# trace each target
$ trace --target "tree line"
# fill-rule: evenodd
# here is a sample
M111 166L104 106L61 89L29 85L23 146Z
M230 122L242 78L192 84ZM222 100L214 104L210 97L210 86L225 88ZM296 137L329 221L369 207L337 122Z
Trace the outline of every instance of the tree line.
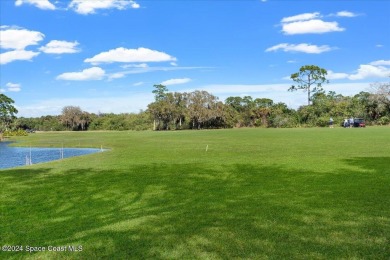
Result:
M67 106L62 109L61 115L53 116L45 116L33 118L16 117L17 110L11 105L15 102L3 94L0 94L0 131L7 129L33 129L41 131L59 131L68 130L75 131L98 130L149 130L209 129L241 127L274 127L274 128L327 126L331 116L335 123L341 123L346 118L355 117L364 118L367 124L388 125L390 121L390 83L372 83L370 92L361 92L353 96L344 96L331 91L326 94L322 84L327 82L326 75L326 70L313 65L302 66L299 72L292 74L291 78L295 83L289 90L303 90L307 92L308 105L302 106L295 110L290 108L283 102L274 103L273 99L248 96L230 96L223 102L207 91L198 90L191 92L170 92L166 86L159 84L153 86L154 101L148 105L146 110L142 110L138 113L124 113L120 114L106 113L91 113L84 111L78 106Z

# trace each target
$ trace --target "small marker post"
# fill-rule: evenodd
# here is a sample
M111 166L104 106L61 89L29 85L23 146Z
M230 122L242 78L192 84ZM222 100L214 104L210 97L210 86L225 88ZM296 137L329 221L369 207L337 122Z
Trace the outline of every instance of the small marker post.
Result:
M29 161L29 165L32 165L32 157L31 144L30 147L30 152L29 156L30 154Z
M206 153L208 150L208 144L206 147Z

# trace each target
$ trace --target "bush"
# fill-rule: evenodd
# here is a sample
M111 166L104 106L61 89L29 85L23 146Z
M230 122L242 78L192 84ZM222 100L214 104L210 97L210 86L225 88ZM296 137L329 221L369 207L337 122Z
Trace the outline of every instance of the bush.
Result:
M277 128L292 128L297 126L298 124L296 118L289 116L278 115L274 117L271 117L271 126Z
M19 129L18 130L10 131L11 130L4 131L3 136L27 136L28 134L25 130Z
M322 117L318 117L316 121L316 126L323 127L325 127L329 125L329 121L330 117L328 116L320 116Z
M378 124L383 125L388 125L390 122L390 118L388 116L384 116L378 119Z

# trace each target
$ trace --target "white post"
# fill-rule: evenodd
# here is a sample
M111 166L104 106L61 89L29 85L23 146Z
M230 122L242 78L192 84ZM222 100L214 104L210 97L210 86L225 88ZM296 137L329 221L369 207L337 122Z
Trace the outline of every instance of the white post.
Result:
M208 150L208 144L206 147L206 153Z
M32 165L32 158L31 145L30 147L30 152L29 165Z

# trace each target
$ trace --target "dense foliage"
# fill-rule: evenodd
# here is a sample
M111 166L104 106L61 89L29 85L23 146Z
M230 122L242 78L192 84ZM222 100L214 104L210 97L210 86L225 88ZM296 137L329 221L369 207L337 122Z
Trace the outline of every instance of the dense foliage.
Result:
M245 127L273 127L277 128L296 127L326 127L331 116L336 125L340 125L345 118L355 117L364 118L368 125L388 125L390 121L390 99L388 94L361 92L352 97L340 95L333 92L326 93L318 92L311 97L312 105L300 106L297 110L289 108L285 103L274 103L272 99L262 98L254 98L250 96L235 96L229 97L223 102L219 101L217 97L205 91L195 91L190 93L166 92L162 98L157 99L149 105L147 110L137 113L111 114L96 114L83 111L78 107L65 107L61 116L44 116L37 118L17 118L13 123L13 129L34 129L40 131L87 130L139 130L202 129ZM382 91L388 84L377 84Z
M340 125L348 117L363 118L368 125L388 125L390 121L390 82L371 84L371 92L361 92L353 96L344 96L331 91L326 94L322 87L322 83L328 82L325 77L327 71L316 66L303 66L299 73L292 74L291 78L299 85L293 86L289 90L301 89L308 92L308 105L302 106L296 110L290 108L284 103L276 103L272 100L267 98L254 98L250 96L229 96L224 103L211 93L198 90L189 93L171 92L163 85L154 85L155 100L147 106L147 110L138 113L108 114L96 114L83 111L77 106L67 106L62 109L62 114L57 116L43 116L39 118L15 118L17 111L12 105L13 101L1 93L0 108L1 127L14 129L32 129L40 131L59 131L112 130L149 130L207 129L241 127L272 127L276 128L299 127L322 127L327 126L331 117L336 125Z
M4 137L19 136L26 136L28 135L27 131L20 129L16 130L12 130L14 131L8 130L7 130L2 133Z
M18 110L13 106L14 100L13 100L5 95L0 93L0 132L7 130L12 122L16 117L15 115L18 113Z

